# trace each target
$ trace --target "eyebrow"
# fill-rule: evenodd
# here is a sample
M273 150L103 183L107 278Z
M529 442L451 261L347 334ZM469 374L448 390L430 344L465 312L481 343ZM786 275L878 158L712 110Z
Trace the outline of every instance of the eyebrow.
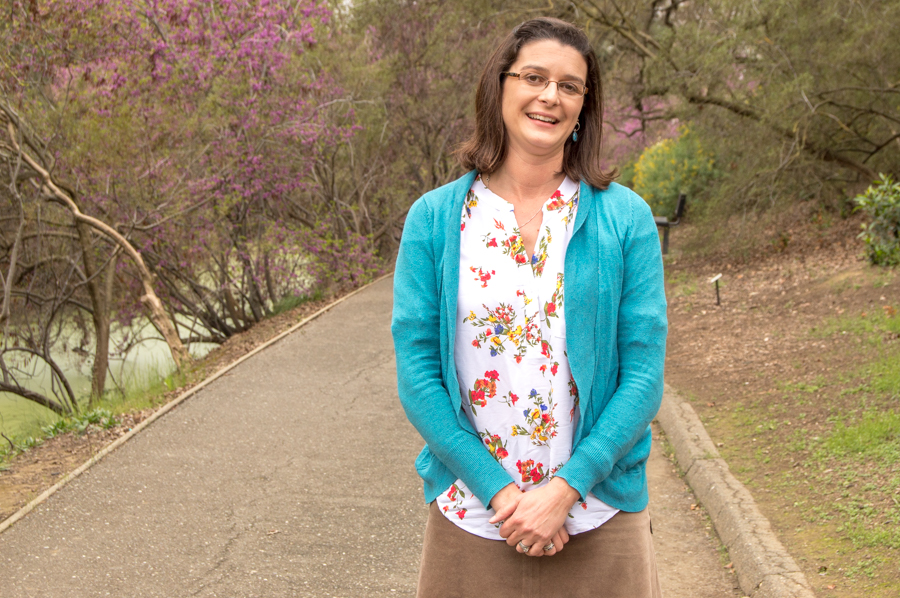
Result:
M525 65L519 68L520 71L531 70L547 73L548 69L545 67L537 65ZM573 80L580 82L584 85L584 80L580 77L576 75L567 74L563 76L565 77L564 81Z

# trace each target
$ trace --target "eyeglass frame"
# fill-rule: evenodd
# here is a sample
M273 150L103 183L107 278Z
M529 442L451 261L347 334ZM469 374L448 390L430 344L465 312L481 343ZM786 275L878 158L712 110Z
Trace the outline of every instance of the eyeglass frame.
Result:
M570 96L573 97L583 97L588 94L589 89L586 85L582 84L577 81L568 80L564 81L551 80L543 75L536 73L529 72L527 73L519 73L508 71L504 71L499 74L516 78L520 81L522 81L521 77L524 75L534 75L545 79L546 82L542 90L548 88L550 83L556 83L558 93L559 91L559 83L571 83L581 85L584 91L578 96ZM562 94L566 96L570 94Z

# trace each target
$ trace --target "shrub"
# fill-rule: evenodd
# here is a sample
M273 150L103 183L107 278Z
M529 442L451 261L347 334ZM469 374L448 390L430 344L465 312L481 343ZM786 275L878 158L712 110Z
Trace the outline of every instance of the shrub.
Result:
M703 148L698 138L687 127L682 127L677 138L660 141L644 150L634 166L633 188L651 207L655 215L672 216L675 211L679 193L687 193L689 200L696 198L711 179L716 176L715 161L712 154Z
M862 225L863 231L859 236L866 244L868 257L872 264L890 266L900 265L900 183L894 181L890 175L880 174L880 180L871 185L863 195L857 196L854 200L857 205L855 209L864 211L872 222Z

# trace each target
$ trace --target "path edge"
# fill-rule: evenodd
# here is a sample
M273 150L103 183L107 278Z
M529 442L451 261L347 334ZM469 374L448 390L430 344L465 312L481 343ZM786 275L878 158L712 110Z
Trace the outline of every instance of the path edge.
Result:
M391 271L339 298L230 363L167 403L133 428L102 449L88 460L65 476L59 481L0 523L0 535L58 491L129 440L144 429L178 405L240 364L326 313L339 304L370 287L393 275Z
M742 591L751 598L816 598L802 571L778 539L767 519L758 508L749 491L730 471L691 405L682 399L672 387L665 385L662 403L657 419L674 451L677 462L685 474L685 479L708 512L719 537L728 550Z

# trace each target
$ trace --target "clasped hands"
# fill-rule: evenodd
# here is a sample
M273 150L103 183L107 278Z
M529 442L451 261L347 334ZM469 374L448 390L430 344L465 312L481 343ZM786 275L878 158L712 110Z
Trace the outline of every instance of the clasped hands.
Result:
M569 512L580 496L564 479L557 477L544 486L523 493L515 484L511 483L499 491L490 501L496 513L489 521L493 524L502 522L499 532L509 546L516 547L516 551L523 552L520 543L531 548L525 553L529 556L551 556L561 551L570 538L564 526ZM553 545L548 551L543 548Z

